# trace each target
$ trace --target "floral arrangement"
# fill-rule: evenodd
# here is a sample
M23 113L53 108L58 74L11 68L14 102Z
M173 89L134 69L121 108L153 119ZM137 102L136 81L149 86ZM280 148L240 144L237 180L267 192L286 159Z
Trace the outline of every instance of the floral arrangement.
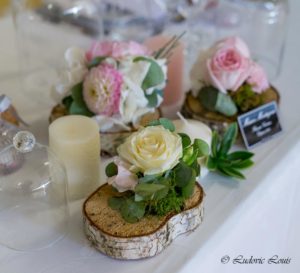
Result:
M265 71L258 63L252 60L248 47L244 41L237 37L229 37L215 43L212 47L205 51L201 52L191 71L192 91L193 96L198 98L206 109L211 111L218 112L226 116L233 116L240 112L246 112L264 103L266 93L270 88L270 86Z
M181 133L176 133L173 123L167 119L161 117L161 119L150 122L148 126L140 129L125 140L125 142L118 147L118 154L113 161L106 166L106 174L109 178L107 183L116 189L115 195L109 199L108 204L112 209L119 210L124 220L128 222L135 222L148 214L163 216L173 212L179 212L183 209L185 201L193 195L196 179L200 174L200 166L198 162L199 157L206 159L207 167L213 171L218 171L223 174L231 177L240 178L245 178L239 171L239 170L249 167L254 163L251 161L252 153L244 151L229 153L230 148L235 140L237 133L237 127L236 123L231 125L222 140L215 132L212 141L212 152L210 153L208 144L200 139L195 139L193 143L188 135Z
M61 76L61 82L54 87L53 94L54 98L59 104L63 104L66 109L67 114L79 114L92 117L98 122L101 132L109 132L130 131L139 127L139 122L142 117L148 113L153 113L157 107L159 107L163 100L163 90L166 85L167 77L167 67L166 63L168 56L180 37L173 37L164 47L156 52L151 53L149 49L142 45L133 41L127 42L108 41L102 42L94 42L87 52L80 48L69 48L65 53L65 60L67 65L67 69Z

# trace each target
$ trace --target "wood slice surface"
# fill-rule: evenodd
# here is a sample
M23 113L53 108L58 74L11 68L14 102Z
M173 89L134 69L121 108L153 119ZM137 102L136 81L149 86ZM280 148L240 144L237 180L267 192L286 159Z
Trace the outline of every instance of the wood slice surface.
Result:
M84 230L87 237L93 244L96 249L109 256L118 259L140 259L155 256L165 249L175 238L181 234L192 231L198 227L202 221L204 212L203 203L204 193L202 187L198 184L196 184L193 196L185 202L184 210L180 213L171 213L163 217L153 216L150 215L142 218L138 223L129 223L124 220L118 211L111 209L108 205L108 199L115 194L112 187L106 183L98 189L84 202L83 209Z

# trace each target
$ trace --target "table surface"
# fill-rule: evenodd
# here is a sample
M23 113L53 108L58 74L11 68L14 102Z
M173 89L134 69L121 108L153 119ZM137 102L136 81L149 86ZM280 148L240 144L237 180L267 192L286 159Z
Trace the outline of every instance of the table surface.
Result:
M91 247L83 234L81 214L82 200L70 204L71 214L71 222L67 236L51 247L35 252L17 252L0 246L0 273L53 272L109 272L219 272L299 272L300 268L300 197L300 156L300 109L299 104L300 98L299 55L300 41L299 32L300 22L297 15L300 11L300 2L295 0L289 2L291 6L290 24L281 76L273 83L281 92L282 97L280 108L281 120L285 132L271 141L254 149L256 166L246 172L247 180L242 182L233 181L211 173L200 181L206 192L204 223L194 232L180 237L162 253L156 257L139 261L117 261L100 254ZM1 18L0 23L1 42L0 47L0 92L10 96L23 117L31 124L31 129L41 142L47 142L47 119L52 103L48 98L48 92L39 91L39 97L32 97L38 90L23 91L20 81L17 76L19 56L16 52L16 48L12 22L9 18ZM264 264L235 264L231 261L241 255L248 259L258 258L265 259ZM268 264L268 259L278 254L278 258L291 258L290 264ZM229 255L230 259L227 264L222 264L221 258Z

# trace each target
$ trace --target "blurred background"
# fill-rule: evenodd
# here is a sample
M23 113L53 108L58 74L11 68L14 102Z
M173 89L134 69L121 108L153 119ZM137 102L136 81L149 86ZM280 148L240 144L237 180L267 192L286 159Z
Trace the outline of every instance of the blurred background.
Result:
M288 0L133 0L129 1L115 0L0 0L1 39L3 48L9 44L9 48L17 47L15 51L1 50L0 62L5 64L0 67L0 79L7 79L19 72L19 87L14 87L29 95L40 91L50 94L49 90L56 81L64 64L63 56L66 49L71 46L80 46L87 48L93 40L103 40L107 39L122 40L134 40L142 42L155 35L169 36L185 32L182 42L184 46L184 90L189 88L188 74L191 67L200 51L208 47L217 40L223 37L233 35L239 35L246 41L250 48L253 58L264 66L271 82L279 77L283 56L289 11ZM0 85L2 92L9 92L10 87L6 87L3 81ZM16 32L8 31L12 24ZM45 103L44 99L39 103Z

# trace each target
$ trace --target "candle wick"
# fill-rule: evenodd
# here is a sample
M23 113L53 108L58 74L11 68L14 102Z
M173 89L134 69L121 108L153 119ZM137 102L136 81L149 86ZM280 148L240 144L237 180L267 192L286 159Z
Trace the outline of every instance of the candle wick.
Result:
M187 125L189 124L189 123L179 111L176 113L179 118Z

